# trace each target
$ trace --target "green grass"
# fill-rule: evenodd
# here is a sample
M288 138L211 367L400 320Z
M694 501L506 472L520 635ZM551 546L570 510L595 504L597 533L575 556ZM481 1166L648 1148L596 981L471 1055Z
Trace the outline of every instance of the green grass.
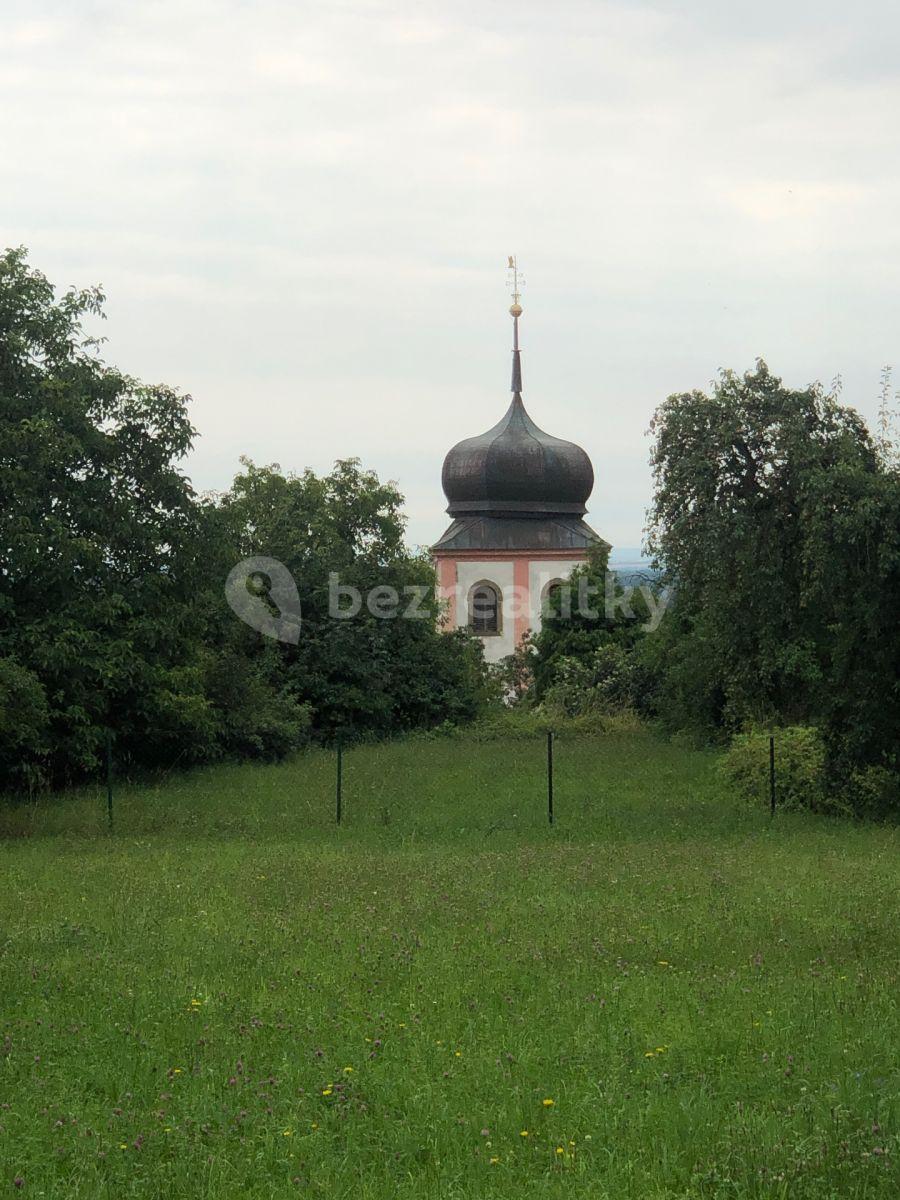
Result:
M900 1068L898 1064L898 830L745 809L722 794L713 757L635 733L557 745L556 826L547 828L541 741L413 741L346 752L344 826L333 825L333 756L317 752L274 767L221 768L171 777L161 786L117 787L114 835L106 833L105 794L98 789L0 811L3 883L0 908L0 1193L53 1197L241 1197L466 1198L889 1197L900 1195Z

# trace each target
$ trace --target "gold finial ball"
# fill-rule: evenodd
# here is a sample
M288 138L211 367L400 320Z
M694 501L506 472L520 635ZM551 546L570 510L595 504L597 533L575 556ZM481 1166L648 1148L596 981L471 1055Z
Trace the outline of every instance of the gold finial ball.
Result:
M510 314L514 317L519 317L522 313L523 310L521 305L517 302L512 304L509 310Z

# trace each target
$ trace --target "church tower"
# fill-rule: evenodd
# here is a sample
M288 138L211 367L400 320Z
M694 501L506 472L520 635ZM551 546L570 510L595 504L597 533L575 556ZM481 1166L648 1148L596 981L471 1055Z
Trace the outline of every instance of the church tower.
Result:
M432 548L441 596L448 601L448 628L468 627L483 640L486 660L493 663L511 653L528 630L539 631L542 607L550 586L564 581L593 548L610 548L583 520L594 479L590 458L580 446L544 433L529 416L522 401L522 374L519 343L520 281L514 257L509 260L514 297L510 310L513 320L512 402L500 421L485 433L459 442L446 454L441 479L453 522Z

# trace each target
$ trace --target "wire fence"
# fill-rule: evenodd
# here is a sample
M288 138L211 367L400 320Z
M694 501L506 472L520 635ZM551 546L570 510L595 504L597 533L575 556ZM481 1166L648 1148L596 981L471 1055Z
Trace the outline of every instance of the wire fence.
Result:
M340 826L346 817L345 776L344 763L346 748L339 739L333 749L334 771L334 824ZM558 739L558 733L548 730L543 736L545 740L545 786L546 821L549 826L553 826L555 821L554 802L555 767L554 760L554 746ZM105 743L105 777L107 828L111 834L114 830L115 765L112 733L108 731ZM768 740L768 805L771 817L775 816L777 804L776 740L773 734ZM349 798L351 805L353 800L352 794Z

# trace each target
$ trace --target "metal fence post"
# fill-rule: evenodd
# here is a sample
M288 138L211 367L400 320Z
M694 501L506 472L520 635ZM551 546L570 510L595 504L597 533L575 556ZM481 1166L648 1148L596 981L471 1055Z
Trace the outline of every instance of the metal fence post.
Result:
M552 731L547 731L547 787L548 809L548 821L551 826L554 822L553 791L553 735Z
M112 833L113 825L113 793L112 786L113 776L112 753L112 737L111 732L107 729L106 736L106 772L108 829Z

